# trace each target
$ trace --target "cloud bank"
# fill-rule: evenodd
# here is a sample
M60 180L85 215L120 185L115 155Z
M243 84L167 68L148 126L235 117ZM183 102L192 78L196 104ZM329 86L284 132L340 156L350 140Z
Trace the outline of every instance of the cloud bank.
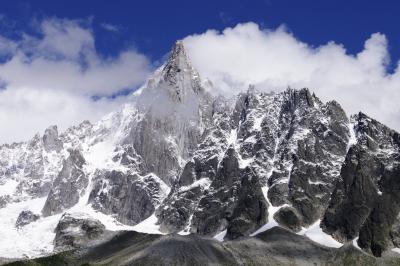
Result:
M244 23L232 28L228 28L221 32L210 30L202 34L189 36L184 39L185 46L195 67L199 70L202 78L207 78L213 82L217 93L233 95L253 84L260 90L271 91L279 91L288 87L297 88L308 87L321 98L326 101L334 99L340 103L348 113L352 114L361 110L369 115L398 130L400 129L400 70L399 66L393 73L387 73L387 67L389 62L388 43L384 34L374 33L365 42L363 50L354 55L347 53L344 46L333 42L317 47L311 46L297 39L284 27L273 30L262 29L255 23Z
M124 101L124 96L111 98L106 96L113 96L126 89L134 89L143 83L150 71L151 65L148 59L133 48L122 51L115 57L104 57L97 52L95 46L95 37L91 29L91 22L86 20L70 20L54 18L35 23L36 34L31 35L24 33L17 39L9 39L0 35L0 56L3 60L0 64L0 123L2 127L0 138L0 143L24 140L30 138L37 132L41 132L49 125L56 124L62 129L88 119L95 122L103 115L113 110ZM100 100L93 101L94 96Z
M400 67L388 74L387 67L389 63L388 44L386 37L380 33L374 33L365 41L364 48L357 54L349 54L344 46L333 42L317 47L311 46L297 39L284 27L273 29L262 29L255 23L246 23L220 31L210 30L202 34L188 36L183 40L194 65L199 71L202 78L207 78L213 82L215 93L234 95L246 89L250 83L265 91L278 91L290 87L297 88L308 87L325 101L336 99L350 115L361 110L384 123L398 130L400 127ZM104 57L96 50L95 39L90 20L72 20L52 18L35 23L36 34L21 33L19 39L10 39L0 34L0 122L1 126L0 143L30 139L36 132L42 132L50 124L57 124L61 130L87 119L95 122L105 114L118 108L128 97L124 96L112 97L127 89L134 89L143 84L152 69L152 64L147 57L133 48L121 51L116 57Z

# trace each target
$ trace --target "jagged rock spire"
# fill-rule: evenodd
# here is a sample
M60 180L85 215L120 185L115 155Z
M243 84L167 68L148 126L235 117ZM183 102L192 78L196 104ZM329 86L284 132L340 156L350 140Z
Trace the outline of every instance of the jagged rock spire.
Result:
M169 88L169 93L174 101L182 102L189 95L194 93L198 94L201 90L199 74L193 67L188 56L186 52L182 41L178 40L175 44L169 57L167 61L162 70L162 77L161 81L166 83Z
M169 57L163 69L163 80L171 83L174 84L176 83L176 76L181 72L189 72L193 71L193 67L192 67L189 59L186 52L182 41L178 40L173 47Z

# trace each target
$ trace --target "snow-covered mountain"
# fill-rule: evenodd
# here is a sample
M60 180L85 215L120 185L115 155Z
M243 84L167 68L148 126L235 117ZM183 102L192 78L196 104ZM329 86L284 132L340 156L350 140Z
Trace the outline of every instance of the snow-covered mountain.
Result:
M275 226L283 227L325 245L337 247L348 241L358 240L358 246L379 257L386 249L400 248L400 139L399 134L362 113L349 117L335 100L324 104L308 89L295 90L290 89L277 93L264 93L251 86L244 92L233 98L211 95L212 83L203 81L190 62L182 42L177 41L168 59L138 91L131 95L130 103L94 124L86 121L59 134L56 126L48 127L42 136L37 134L28 142L0 145L0 258L32 257L44 255L69 245L75 247L82 245L82 241L67 243L61 238L67 234L92 239L110 231L125 230L162 234L176 233L185 234L193 233L227 240L261 233ZM96 228L96 234L88 235L88 228Z

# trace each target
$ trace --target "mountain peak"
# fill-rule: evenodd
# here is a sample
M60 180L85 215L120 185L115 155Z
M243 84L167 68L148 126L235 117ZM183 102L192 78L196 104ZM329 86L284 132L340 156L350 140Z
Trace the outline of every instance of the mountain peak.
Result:
M174 100L182 102L186 95L194 93L198 94L201 89L200 84L200 80L198 72L193 67L187 54L182 40L178 40L173 47L169 57L167 61L162 70L162 81L166 83L170 88L170 94Z
M165 64L164 70L168 70L167 71L171 69L171 67L179 67L184 68L188 66L190 66L189 58L188 57L184 46L183 41L179 40L175 42L174 46L173 46L166 65Z

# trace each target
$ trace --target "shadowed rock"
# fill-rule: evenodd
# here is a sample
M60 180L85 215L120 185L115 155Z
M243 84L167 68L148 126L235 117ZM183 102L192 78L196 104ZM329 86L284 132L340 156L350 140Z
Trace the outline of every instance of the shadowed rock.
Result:
M106 233L105 226L99 221L92 218L84 217L74 217L67 213L65 213L61 218L57 225L55 230L54 249L57 251L86 247L100 240L102 236Z
M83 194L88 184L88 179L82 168L86 162L83 156L79 150L70 150L70 155L63 163L62 169L54 181L42 211L43 216L48 216L56 214L75 205Z
M34 214L32 211L28 210L23 210L18 216L16 223L15 222L15 227L19 228L24 226L32 222L37 221L40 217L40 215Z

